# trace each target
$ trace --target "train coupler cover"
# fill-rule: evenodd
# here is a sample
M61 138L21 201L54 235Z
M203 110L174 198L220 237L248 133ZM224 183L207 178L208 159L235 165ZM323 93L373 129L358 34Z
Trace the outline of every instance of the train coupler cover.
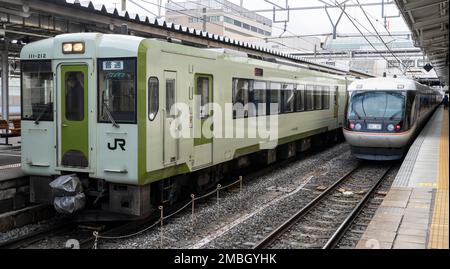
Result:
M86 202L86 198L83 192L83 187L81 182L75 173L68 175L64 175L57 178L50 183L53 195L53 204L56 211L60 213L67 214L71 214L78 211L82 210L85 206Z

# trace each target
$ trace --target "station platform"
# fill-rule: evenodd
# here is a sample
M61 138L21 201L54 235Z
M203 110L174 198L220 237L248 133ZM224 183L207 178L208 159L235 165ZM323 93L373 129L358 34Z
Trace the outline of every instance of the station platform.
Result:
M0 145L0 182L14 179L23 177L24 175L20 168L21 156L21 147L19 142L20 138L15 137L10 139L9 143L12 145Z
M384 249L449 249L449 191L448 187L449 181L449 111L439 107L414 142L405 158L392 186L363 235L356 248L363 249L379 248Z

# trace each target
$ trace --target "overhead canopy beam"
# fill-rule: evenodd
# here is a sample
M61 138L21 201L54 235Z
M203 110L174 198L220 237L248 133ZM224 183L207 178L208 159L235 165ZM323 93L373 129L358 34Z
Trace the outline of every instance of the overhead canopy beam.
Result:
M431 0L423 1L425 0L421 0L419 1L418 1L407 3L404 6L404 11L410 11L414 10L428 7L442 3L447 1L448 3L448 0Z
M413 23L413 29L416 30L426 27L436 25L440 25L438 24L448 22L449 18L449 16L447 15L442 17L432 19L428 19L426 20Z
M424 40L431 39L437 37L444 37L449 35L448 30L444 30L438 29L436 30L428 31L424 31L422 39Z

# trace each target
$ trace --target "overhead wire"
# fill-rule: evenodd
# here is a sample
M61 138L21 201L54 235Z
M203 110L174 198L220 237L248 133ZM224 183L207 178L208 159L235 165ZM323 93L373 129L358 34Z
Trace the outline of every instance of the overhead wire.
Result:
M382 58L388 62L389 62L389 58L388 60L373 44L360 29L356 24L355 22L356 22L362 26L366 31L375 36L375 34L374 34L370 31L356 19L350 15L349 15L342 6L343 5L336 2L336 5L331 4L323 0L318 0L321 2L330 6L334 6L340 8L341 10L346 16L352 24L366 41ZM404 74L406 73L406 70L402 70L400 67L396 67ZM401 65L405 66L402 61L399 61L400 65Z
M366 12L359 2L359 0L356 0L357 3L364 14L370 25L371 25L379 39L384 45L394 58L405 67L405 69L410 71L409 68L409 66L403 64L403 63L394 53L384 40L368 16Z
M133 0L129 0L129 2L135 5L151 14L155 16L156 17L158 17L158 15L149 10L137 3Z
M367 15L369 16L376 21L379 25L383 27L384 29L388 34L391 38L394 38L391 33L389 29L387 28L385 24L379 21L376 17L366 10ZM358 4L361 8L363 6L358 2ZM351 1L352 3L356 5L356 3L352 0Z

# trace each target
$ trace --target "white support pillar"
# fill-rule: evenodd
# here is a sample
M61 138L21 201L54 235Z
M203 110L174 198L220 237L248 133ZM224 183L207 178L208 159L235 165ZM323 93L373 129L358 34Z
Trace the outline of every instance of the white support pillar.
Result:
M8 53L7 49L1 52L1 79L2 83L1 87L2 99L2 117L3 119L8 121L9 117L9 70L8 57Z

